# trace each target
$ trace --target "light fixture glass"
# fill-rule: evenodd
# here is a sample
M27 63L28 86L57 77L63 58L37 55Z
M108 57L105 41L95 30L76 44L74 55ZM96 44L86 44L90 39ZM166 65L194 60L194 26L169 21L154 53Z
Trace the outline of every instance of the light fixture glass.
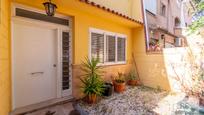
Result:
M48 1L50 2L47 2L43 3L44 7L45 7L46 13L48 16L54 16L57 6L53 3L52 4L51 0Z

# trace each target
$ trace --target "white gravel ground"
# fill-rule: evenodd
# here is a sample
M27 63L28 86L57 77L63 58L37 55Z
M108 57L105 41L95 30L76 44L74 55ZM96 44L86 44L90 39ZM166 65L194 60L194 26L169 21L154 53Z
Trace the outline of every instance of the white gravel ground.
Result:
M159 91L155 89L139 86L141 87L127 87L127 90L121 94L115 93L111 97L107 98L102 98L98 103L93 105L89 105L85 103L82 101L77 102L76 106L74 107L83 115L204 115L204 113L199 112L200 110L204 111L204 106L203 108L198 106L198 101L197 99L192 97L186 98L186 95L183 93L175 93L164 91Z
M99 103L92 105L88 105L82 101L79 102L79 107L84 110L87 114L92 115L143 115L156 114L156 112L154 110L158 107L158 103L166 96L168 95L168 93L164 91L158 91L150 88L144 87L128 87L126 91L121 94L115 93L114 94L114 95L108 98L103 98Z

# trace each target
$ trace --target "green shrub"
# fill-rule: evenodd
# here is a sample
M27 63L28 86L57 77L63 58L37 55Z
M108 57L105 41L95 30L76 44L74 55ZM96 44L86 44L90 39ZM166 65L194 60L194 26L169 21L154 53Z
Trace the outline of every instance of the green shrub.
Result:
M97 66L99 62L99 59L92 58L91 60L87 58L86 59L83 63L82 61L82 65L81 69L84 73L85 74L80 77L80 80L82 83L83 84L81 88L82 88L84 94L87 95L95 94L98 95L102 95L102 94L104 90L103 86L103 82L101 78L101 69L103 69L99 66Z

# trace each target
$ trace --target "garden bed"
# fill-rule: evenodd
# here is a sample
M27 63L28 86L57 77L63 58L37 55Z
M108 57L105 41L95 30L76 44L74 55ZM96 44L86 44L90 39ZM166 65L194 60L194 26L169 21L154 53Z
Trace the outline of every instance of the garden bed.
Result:
M125 115L129 114L130 115L134 115L135 113L140 114L153 114L156 112L152 111L157 107L157 103L164 97L168 94L168 93L164 91L160 91L150 88L140 86L142 87L127 87L127 90L121 94L115 93L110 97L102 98L97 104L89 105L85 103L82 101L78 101L75 105L75 109L76 109L83 115Z
M198 106L197 99L192 97L188 98L185 97L187 96L183 93L172 93L141 86L137 87L132 87L128 86L126 91L120 94L119 93L115 93L110 97L104 97L96 104L94 104L90 105L81 100L77 101L74 105L74 108L83 115L143 115L141 114L148 115L153 115L157 114L174 115L188 114L197 115L203 115L202 111L204 111L204 108Z

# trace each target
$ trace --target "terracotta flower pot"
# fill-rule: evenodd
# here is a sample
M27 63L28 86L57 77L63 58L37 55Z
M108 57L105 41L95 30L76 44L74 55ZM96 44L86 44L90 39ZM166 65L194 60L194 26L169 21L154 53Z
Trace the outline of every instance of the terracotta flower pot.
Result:
M135 86L139 83L138 82L137 80L128 80L128 85Z
M124 91L125 91L125 82L121 83L119 83L115 81L114 82L114 91L120 93Z
M97 95L95 94L89 94L91 95L87 95L86 100L88 104L95 104L97 101Z

